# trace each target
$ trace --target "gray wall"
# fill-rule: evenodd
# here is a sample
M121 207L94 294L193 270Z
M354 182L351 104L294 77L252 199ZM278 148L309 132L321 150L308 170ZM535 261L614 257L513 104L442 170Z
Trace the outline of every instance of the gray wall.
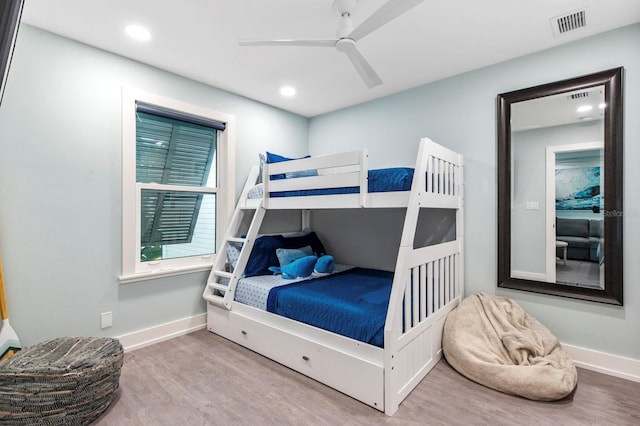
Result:
M402 234L406 209L355 209L313 210L311 217L311 227L317 232L327 251L340 263L391 271L395 269L398 251ZM422 247L456 239L455 218L455 210L423 209L420 213L414 240L414 247Z
M426 136L465 155L465 196L466 293L484 292L512 297L550 329L565 343L640 360L640 334L636 331L640 320L640 264L634 259L640 251L640 198L632 186L640 180L640 169L636 166L640 153L640 120L640 60L640 23L628 27L453 77L381 99L313 118L310 123L309 148L311 154L329 153L348 149L369 148L371 167L414 162L419 138ZM496 254L497 250L496 147L496 94L612 68L625 66L625 138L624 203L625 207L624 238L624 308L530 293L497 289Z
M257 163L257 152L268 149L297 157L307 153L308 119L220 90L24 25L20 31L0 113L0 249L2 253L11 322L25 345L63 335L119 335L205 312L207 307L201 297L207 274L199 273L120 285L116 278L121 272L121 87L125 85L236 115L236 142L237 194L242 186L251 166ZM99 313L113 311L113 328L101 331Z

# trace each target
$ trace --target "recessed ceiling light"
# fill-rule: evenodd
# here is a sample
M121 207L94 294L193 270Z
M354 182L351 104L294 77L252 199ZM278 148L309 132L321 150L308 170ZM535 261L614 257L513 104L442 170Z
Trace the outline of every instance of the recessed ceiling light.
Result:
M282 96L289 97L295 96L296 92L296 90L294 87L290 86L284 86L280 89L280 93Z
M592 110L593 107L590 105L583 105L577 108L577 112L586 112Z
M600 103L598 107L600 108L598 109L602 109L606 108L606 103Z
M126 34L130 37L136 40L143 41L148 41L151 37L151 33L147 29L143 27L138 25L132 24L133 25L128 25L125 29Z

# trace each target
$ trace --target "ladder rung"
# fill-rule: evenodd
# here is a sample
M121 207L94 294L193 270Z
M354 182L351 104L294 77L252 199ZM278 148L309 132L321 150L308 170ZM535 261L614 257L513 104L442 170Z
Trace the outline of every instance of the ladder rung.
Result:
M225 285L217 283L209 283L209 287L213 289L221 291L226 292L228 289L227 285Z
M217 276L222 277L230 279L233 277L233 273L220 270L217 270L213 273Z
M224 298L223 296L220 296L212 294L210 295L205 295L204 298L206 300L217 305L223 306L223 302Z
M229 237L228 239L227 237L227 242L242 243L246 242L246 238L236 237Z
M238 207L242 210L256 210L257 208L257 206L255 205L243 205Z

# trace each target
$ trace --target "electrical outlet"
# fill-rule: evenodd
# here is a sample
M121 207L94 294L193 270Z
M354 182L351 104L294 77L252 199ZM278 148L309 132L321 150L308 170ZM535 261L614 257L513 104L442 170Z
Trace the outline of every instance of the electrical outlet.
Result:
M101 314L101 328L103 329L108 328L112 326L112 319L113 319L111 310L110 312L105 312Z

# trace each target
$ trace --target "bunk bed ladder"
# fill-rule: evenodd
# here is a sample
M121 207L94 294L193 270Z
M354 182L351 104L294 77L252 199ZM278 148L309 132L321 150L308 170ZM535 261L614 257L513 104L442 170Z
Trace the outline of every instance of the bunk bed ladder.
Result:
M224 239L219 248L203 294L203 298L213 304L230 309L233 299L236 285L244 270L265 214L265 210L261 199L251 203L247 201L247 194L252 185L251 182L255 182L259 173L258 168L254 167L251 172L235 209ZM230 259L228 255L230 248L240 249L237 259ZM245 235L242 232L250 218L250 223ZM233 265L235 260L235 268Z

